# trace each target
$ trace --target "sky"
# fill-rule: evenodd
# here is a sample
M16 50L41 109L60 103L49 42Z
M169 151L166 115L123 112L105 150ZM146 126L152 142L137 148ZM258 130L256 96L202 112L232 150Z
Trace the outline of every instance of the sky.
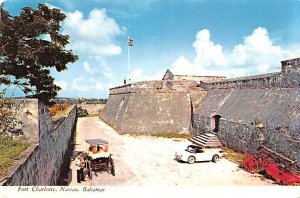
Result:
M174 74L191 75L220 75L228 78L242 76L254 75L280 71L281 61L288 59L300 57L300 0L142 0L43 0L4 0L4 7L12 15L18 15L23 7L37 7L38 3L45 3L49 6L61 9L68 16L62 24L62 33L70 35L70 44L66 47L79 56L79 60L73 64L68 64L68 70L61 72L52 71L55 81L62 89L59 93L59 97L107 98L111 87L123 85L124 79L128 77L128 48L127 41L128 37L134 40L134 46L129 48L130 52L129 78L132 82L161 79L166 70L170 69Z

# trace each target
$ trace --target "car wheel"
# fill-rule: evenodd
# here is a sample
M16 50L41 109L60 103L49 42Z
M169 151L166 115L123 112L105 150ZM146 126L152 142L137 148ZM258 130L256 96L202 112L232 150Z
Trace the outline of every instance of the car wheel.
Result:
M195 157L194 156L190 156L190 158L189 156L187 161L189 164L193 164L195 161Z
M213 154L212 161L212 162L216 163L219 159L219 157L216 153L214 156Z

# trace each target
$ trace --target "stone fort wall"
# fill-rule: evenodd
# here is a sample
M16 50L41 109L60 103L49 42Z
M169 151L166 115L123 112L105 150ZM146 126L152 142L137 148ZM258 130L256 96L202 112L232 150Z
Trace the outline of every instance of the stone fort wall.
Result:
M189 130L191 122L191 103L192 95L195 95L196 90L200 90L202 88L197 88L197 82L193 81L159 80L161 81L153 81L141 82L122 86L110 89L110 94L105 107L99 116L106 122L115 128L120 133L151 134L167 132L174 133L189 133Z
M189 132L195 135L214 130L217 122L218 128L217 133L224 145L238 149L244 149L254 153L258 146L262 144L296 161L298 166L300 166L300 105L300 58L282 61L282 67L281 72L239 78L225 79L219 79L213 82L208 81L197 83L196 81L182 80L173 80L149 81L112 88L106 105L100 116L108 123L115 128L121 133L130 133L149 134L159 132L173 132L180 133L184 131ZM219 120L215 120L218 116Z
M24 118L23 121L27 128L33 130L24 130L25 137L30 141L31 145L27 150L22 153L24 157L16 162L6 177L0 180L0 185L5 186L33 186L40 185L44 186L49 185L56 185L59 179L61 172L61 168L67 156L67 152L71 144L76 125L76 106L71 110L66 118L58 125L54 126L47 107L37 100L35 99L26 100L20 111L23 112L29 110L33 114L24 113L26 114L20 113L20 116ZM27 122L31 117L32 121ZM35 137L28 138L31 136ZM28 118L24 117L28 116Z
M211 83L201 83L199 86L207 90L205 98L198 109L193 109L192 124L192 133L196 135L214 130L216 126L216 116L219 117L217 133L224 145L238 149L244 149L250 152L254 153L259 145L264 145L289 158L296 161L299 168L300 166L300 91L299 59L291 59L293 60L282 61L282 72L243 78L228 79L223 81Z
M204 83L206 82L202 82L198 85L206 89L215 89L238 88L266 88L275 87L282 88L299 87L300 85L299 78L300 80L300 57L295 59L287 60L281 62L282 66L281 67L281 72L272 73L260 75L243 77L227 79L219 80L219 81Z

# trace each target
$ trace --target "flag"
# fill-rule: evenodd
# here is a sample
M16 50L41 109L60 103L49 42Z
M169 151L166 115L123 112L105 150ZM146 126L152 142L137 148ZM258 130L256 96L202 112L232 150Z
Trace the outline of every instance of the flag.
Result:
M128 46L133 46L134 45L134 41L133 40L128 38Z

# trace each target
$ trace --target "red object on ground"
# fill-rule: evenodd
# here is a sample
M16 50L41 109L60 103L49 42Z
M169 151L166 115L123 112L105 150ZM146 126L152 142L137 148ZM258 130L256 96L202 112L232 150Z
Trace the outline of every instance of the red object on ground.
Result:
M258 169L258 162L254 157L249 154L247 154L245 158L243 160L243 165L246 171L252 174L256 173Z
M300 176L297 175L292 173L287 173L284 171L279 169L276 165L272 164L269 164L266 168L266 173L271 176L272 176L273 179L275 179L276 183L280 184L289 185L295 185L295 184L300 182Z
M251 155L251 154L244 150L242 150L246 156L244 157L243 161L243 165L246 171L253 174L257 172L259 170L265 170L267 174L271 176L278 184L291 185L296 185L296 183L300 183L300 176L296 174L294 170L292 169L294 164L296 162L268 148L264 146L260 146L257 150L255 154ZM284 169L284 171L282 167L286 167Z

